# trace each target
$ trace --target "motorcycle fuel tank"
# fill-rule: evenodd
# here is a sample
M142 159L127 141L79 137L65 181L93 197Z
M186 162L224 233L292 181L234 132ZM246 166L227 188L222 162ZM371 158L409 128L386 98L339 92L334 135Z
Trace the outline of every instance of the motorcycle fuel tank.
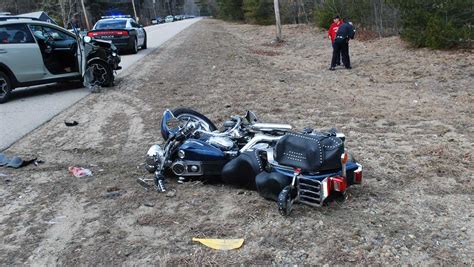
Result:
M223 152L219 149L209 144L204 141L196 139L187 139L180 147L180 151L184 152L183 158L187 160L206 161L213 161L224 160L225 156Z

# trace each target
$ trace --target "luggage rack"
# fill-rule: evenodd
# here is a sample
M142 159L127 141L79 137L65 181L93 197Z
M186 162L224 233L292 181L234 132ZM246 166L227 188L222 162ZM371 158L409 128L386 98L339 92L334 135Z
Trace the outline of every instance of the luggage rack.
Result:
M322 206L323 202L321 198L321 182L317 180L313 179L305 178L300 176L298 177L297 188L298 192L297 201L298 202L309 205L309 206L316 207Z

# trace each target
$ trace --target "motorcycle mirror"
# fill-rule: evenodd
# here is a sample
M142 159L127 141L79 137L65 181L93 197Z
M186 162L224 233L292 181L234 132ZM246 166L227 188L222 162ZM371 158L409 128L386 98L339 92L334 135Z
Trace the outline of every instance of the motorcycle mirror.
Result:
M173 117L169 119L166 122L167 127L172 131L174 131L178 130L181 125L182 125L182 121L181 121L178 119Z
M253 123L258 122L258 119L256 115L251 111L247 111L245 117L249 123Z
M85 43L90 43L92 40L93 39L89 36L84 36L83 40L84 40Z

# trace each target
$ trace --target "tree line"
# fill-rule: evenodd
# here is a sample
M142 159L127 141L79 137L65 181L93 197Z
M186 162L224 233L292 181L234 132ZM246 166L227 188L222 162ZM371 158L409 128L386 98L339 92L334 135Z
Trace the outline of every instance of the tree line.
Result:
M37 11L44 11L58 23L62 26L68 26L72 20L78 21L79 27L83 28L87 28L86 21L86 16L91 25L88 27L92 27L93 23L101 18L101 16L112 15L130 15L134 16L133 4L134 4L139 22L146 25L151 23L151 20L157 16L162 16L183 14L192 15L200 15L200 3L193 0L0 0L0 11L7 12L14 14L19 14ZM82 7L82 3L84 3L85 11Z
M337 0L279 0L281 21L286 24L311 23L323 28L328 28L336 14L348 18L355 24L359 31L381 37L385 36L398 35L417 47L445 48L462 47L472 48L474 36L474 0ZM274 15L273 0L206 0L211 9L217 17L226 20L239 21L266 25L274 23Z
M384 36L399 35L417 47L445 48L462 47L472 48L474 36L474 0L468 0L292 0L279 0L281 19L282 23L287 24L312 23L319 27L328 28L335 15L350 18L357 28L359 33L375 36ZM265 25L275 24L274 11L274 0L4 0L0 0L0 11L8 11L13 14L17 14L41 10L46 12L60 24L66 26L73 20L79 21L79 27L86 28L85 18L89 19L92 24L104 15L125 14L134 15L132 1L135 5L137 16L141 24L150 24L151 19L157 16L184 14L207 16L212 16L226 20ZM85 11L82 7L84 3Z

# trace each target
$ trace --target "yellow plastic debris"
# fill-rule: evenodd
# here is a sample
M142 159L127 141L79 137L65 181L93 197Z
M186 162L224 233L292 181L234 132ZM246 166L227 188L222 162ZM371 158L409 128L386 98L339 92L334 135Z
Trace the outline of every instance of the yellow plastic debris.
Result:
M208 247L218 250L230 250L239 248L243 245L244 241L244 239L210 239L192 238L193 241L199 242Z

